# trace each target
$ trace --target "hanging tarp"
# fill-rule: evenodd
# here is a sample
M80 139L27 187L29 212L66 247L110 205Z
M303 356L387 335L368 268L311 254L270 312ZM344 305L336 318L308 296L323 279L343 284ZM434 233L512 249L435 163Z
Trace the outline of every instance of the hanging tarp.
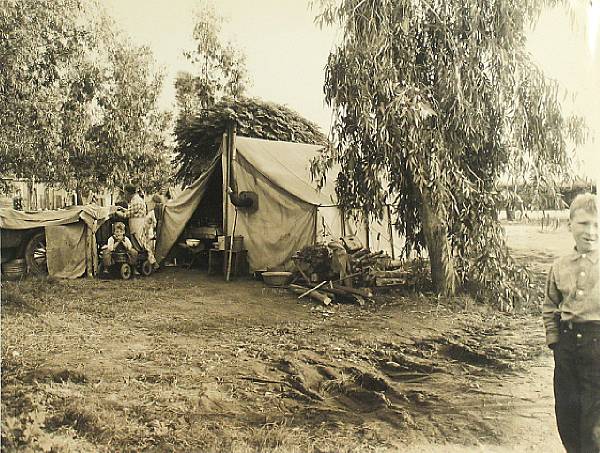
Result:
M272 182L247 161L242 155L238 154L234 163L235 182L239 191L253 191L258 195L259 210L253 211L239 210L238 214L235 235L243 235L245 247L248 251L248 261L251 269L264 269L275 266L285 266L293 253L314 241L314 230L316 211L316 206L299 198Z
M0 209L0 228L15 230L24 230L44 227L46 236L46 255L49 275L58 278L76 278L85 274L94 275L97 268L97 247L95 239L95 234L98 229L109 217L114 208L91 205L74 206L64 209L35 212L24 212L11 209Z
M77 222L66 225L54 226L49 226L45 227L46 241L46 254L48 270L49 275L58 278L76 278L84 274L87 268L87 247L86 232L88 228L84 222ZM65 253L68 249L69 253Z
M170 200L165 204L163 211L163 219L160 234L157 240L155 255L156 260L160 263L167 255L185 228L187 222L192 216L203 197L207 188L210 178L220 163L220 156L213 161L209 167L196 181L181 192L177 197Z

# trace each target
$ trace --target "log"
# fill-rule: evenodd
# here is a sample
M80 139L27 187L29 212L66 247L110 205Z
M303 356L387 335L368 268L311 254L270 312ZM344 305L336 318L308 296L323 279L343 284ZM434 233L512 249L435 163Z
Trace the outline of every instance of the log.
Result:
M364 249L361 249L352 254L351 255L352 258L356 260L370 253L370 250L366 248L362 248Z
M369 275L376 278L404 278L411 273L405 270L375 270L371 271Z
M323 303L325 305L329 305L332 301L332 299L326 295L320 292L316 291L311 291L308 295L313 299ZM296 294L301 294L305 292L308 288L302 287L298 285L289 285L289 289Z
M306 291L298 296L298 300L299 299L305 296L318 289L322 286L327 283L327 281L323 281L316 286Z
M404 285L407 283L406 279L398 278L388 278L379 277L375 278L375 286L380 287L389 286Z
M367 271L361 270L360 272L356 272L345 276L342 278L335 280L332 281L332 283L337 283L347 279L356 277L364 274Z
M357 260L358 263L362 263L366 261L384 254L384 251L382 250L377 252L371 253L369 253L363 256Z
M323 287L319 289L322 293L331 294L337 297L345 299L348 301L357 303L361 305L360 297L364 305L364 300L362 295L358 295L341 288L336 288ZM310 288L298 285L289 285L290 289L298 290L302 290L303 293ZM315 292L311 293L311 295Z
M372 298L373 296L372 292L368 288L362 289L354 288L341 285L337 286L336 287L336 288L341 289L345 291L362 297L368 299Z

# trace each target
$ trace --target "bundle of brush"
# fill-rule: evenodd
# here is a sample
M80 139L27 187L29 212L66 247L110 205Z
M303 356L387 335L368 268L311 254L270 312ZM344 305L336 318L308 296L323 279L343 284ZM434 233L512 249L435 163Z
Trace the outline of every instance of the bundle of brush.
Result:
M296 263L307 275L311 276L315 274L320 279L328 279L332 275L331 252L325 244L308 245L296 252L292 258Z

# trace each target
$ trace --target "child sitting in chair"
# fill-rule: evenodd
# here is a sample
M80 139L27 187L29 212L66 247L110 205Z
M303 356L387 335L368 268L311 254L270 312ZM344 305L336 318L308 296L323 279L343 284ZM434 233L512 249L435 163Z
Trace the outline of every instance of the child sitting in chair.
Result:
M129 238L125 237L125 225L121 221L114 224L113 235L108 240L108 242L103 254L103 259L104 269L107 270L114 264L112 252L122 250L126 252L129 259L129 263L133 266L136 262L138 253L133 246Z

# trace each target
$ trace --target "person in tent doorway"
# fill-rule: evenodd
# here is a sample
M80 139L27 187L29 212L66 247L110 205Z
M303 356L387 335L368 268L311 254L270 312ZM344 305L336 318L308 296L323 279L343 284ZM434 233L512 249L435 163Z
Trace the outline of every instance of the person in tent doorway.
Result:
M148 251L148 260L156 270L159 267L154 256L152 248L149 244L149 240L147 236L146 219L147 212L146 205L135 186L128 184L125 188L125 199L128 204L128 208L121 208L117 211L117 215L123 218L127 218L129 225L129 232L136 248L144 249Z
M548 275L543 312L547 344L553 351L555 364L554 379L555 410L559 434L567 453L600 453L600 289L598 285L600 274L598 244L598 209L596 196L588 193L579 195L571 203L569 227L575 242L575 248L571 253L555 261Z
M23 200L20 189L17 189L15 196L13 198L13 209L21 211L22 209L23 211Z
M162 215L162 211L164 204L162 196L159 194L155 194L152 198L153 207L146 216L146 236L148 239L148 244L153 254L154 254L156 246L156 242L160 233L159 229L161 225Z

